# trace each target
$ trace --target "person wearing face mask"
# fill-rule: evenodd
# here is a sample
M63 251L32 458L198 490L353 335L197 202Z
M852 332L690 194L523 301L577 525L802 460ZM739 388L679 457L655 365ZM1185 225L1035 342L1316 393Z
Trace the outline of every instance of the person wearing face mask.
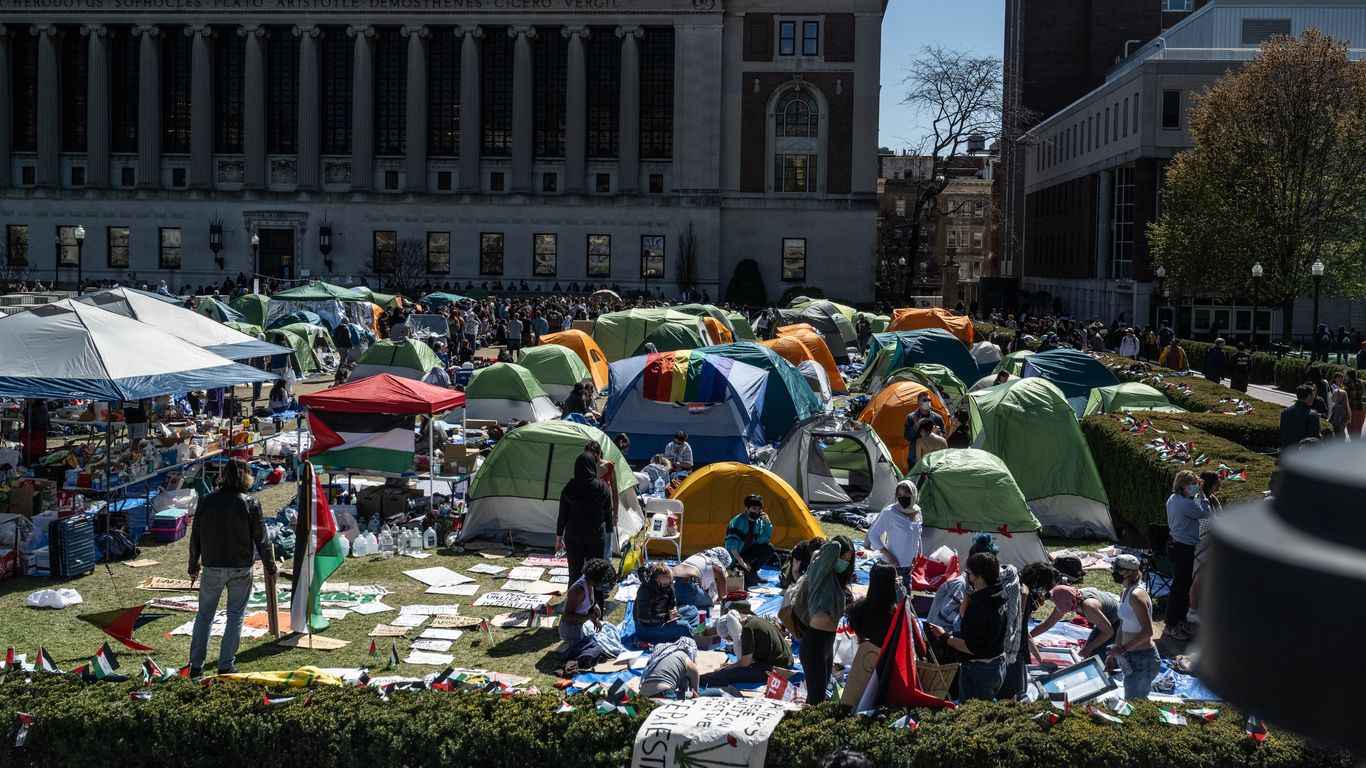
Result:
M1199 477L1193 471L1183 470L1176 475L1172 493L1166 504L1166 513L1169 530L1168 554L1173 563L1173 582L1168 600L1164 636L1181 641L1190 640L1193 634L1186 620L1189 603L1189 595L1193 579L1195 552L1200 537L1200 523L1211 516L1211 505L1204 493Z
M634 604L634 616L637 638L643 642L654 644L668 642L691 635L698 622L698 608L693 605L679 605L675 593L673 572L669 566L661 562L656 562L650 566L645 579L639 587Z
M908 470L913 466L917 457L917 447L920 436L919 428L922 420L930 420L938 429L940 434L944 434L945 426L943 418L933 411L931 398L928 392L921 392L918 397L918 407L907 416L903 430L903 436L909 445L908 454Z
M674 435L674 439L666 445L663 454L669 461L674 472L689 471L694 467L693 451L687 440L687 433L680 431Z
M745 588L749 589L758 585L760 580L759 571L771 562L775 553L771 540L773 532L772 522L763 510L764 499L756 494L750 494L744 499L745 511L731 519L727 527L725 542L725 548L730 553L733 563L743 572Z
M1115 582L1124 585L1118 610L1119 638L1107 655L1107 666L1117 666L1124 674L1124 693L1126 699L1146 699L1150 691L1152 682L1160 670L1160 658L1153 640L1152 601L1142 584L1141 564L1136 556L1122 553L1116 558L1112 571Z
M913 482L904 479L896 486L894 501L883 509L868 531L865 539L869 547L879 550L883 561L895 569L906 589L910 590L910 573L915 561L921 550L922 522L917 489Z
M793 613L804 626L799 653L806 680L807 704L818 704L825 700L834 660L834 643L839 621L846 611L848 586L853 579L855 551L851 541L845 536L836 536L821 547L801 581L795 587Z
M959 669L958 682L961 700L994 700L1005 679L1008 626L1007 601L1018 599L1018 595L1007 595L1000 584L1000 565L995 555L985 552L980 552L969 557L967 564L968 585L972 591L964 602L959 631L951 632L936 624L929 624L929 632L937 638L942 636L949 647L963 655L965 659Z

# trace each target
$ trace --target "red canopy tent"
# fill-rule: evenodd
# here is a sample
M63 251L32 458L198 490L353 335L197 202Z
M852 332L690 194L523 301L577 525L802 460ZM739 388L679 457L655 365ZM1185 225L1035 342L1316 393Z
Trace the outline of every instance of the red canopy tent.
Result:
M356 413L370 413L404 415L430 415L465 406L465 393L383 373L300 397L300 403L312 409Z

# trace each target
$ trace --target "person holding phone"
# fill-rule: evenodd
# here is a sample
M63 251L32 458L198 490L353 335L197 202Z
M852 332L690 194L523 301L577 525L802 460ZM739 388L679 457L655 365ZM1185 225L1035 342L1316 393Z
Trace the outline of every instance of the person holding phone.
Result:
M745 589L749 589L759 584L759 571L773 560L775 551L771 543L773 528L772 522L763 510L764 500L757 494L750 494L744 498L745 511L731 519L726 530L725 546L737 568L743 572Z
M1201 521L1210 517L1212 510L1199 476L1189 470L1182 470L1176 476L1171 494L1165 506L1169 530L1168 554L1173 563L1173 581L1167 607L1165 636L1180 641L1189 641L1194 635L1186 621L1194 569L1195 553L1199 540Z

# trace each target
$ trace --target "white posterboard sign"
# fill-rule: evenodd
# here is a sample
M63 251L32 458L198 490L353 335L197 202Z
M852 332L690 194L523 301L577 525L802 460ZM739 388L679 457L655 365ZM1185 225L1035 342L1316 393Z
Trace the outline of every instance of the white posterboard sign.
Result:
M512 592L494 591L482 595L474 602L474 606L481 607L491 606L519 610L538 610L550 600L548 595L532 595Z
M691 700L663 702L650 713L635 738L631 768L689 768L700 765L757 768L764 766L768 739L790 706L770 699L752 698L706 697Z

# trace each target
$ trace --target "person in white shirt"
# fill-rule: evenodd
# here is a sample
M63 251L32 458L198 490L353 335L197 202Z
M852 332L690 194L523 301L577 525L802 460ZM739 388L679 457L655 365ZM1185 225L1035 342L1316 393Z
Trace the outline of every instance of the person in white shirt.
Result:
M694 465L692 448L687 441L687 433L680 431L674 435L673 440L668 443L663 452L664 456L669 460L674 472L685 471L690 471Z
M478 348L478 338L480 330L480 320L472 309L464 313L464 323L463 336L471 341L473 347Z
M1140 346L1138 338L1133 328L1125 328L1125 332L1119 346L1119 352L1121 356L1132 358L1137 358L1140 350Z
M921 549L922 525L921 509L918 505L918 490L912 481L904 480L895 487L895 500L883 509L868 531L866 538L869 547L877 549L881 554L882 560L896 569L907 589L910 590L910 572Z

